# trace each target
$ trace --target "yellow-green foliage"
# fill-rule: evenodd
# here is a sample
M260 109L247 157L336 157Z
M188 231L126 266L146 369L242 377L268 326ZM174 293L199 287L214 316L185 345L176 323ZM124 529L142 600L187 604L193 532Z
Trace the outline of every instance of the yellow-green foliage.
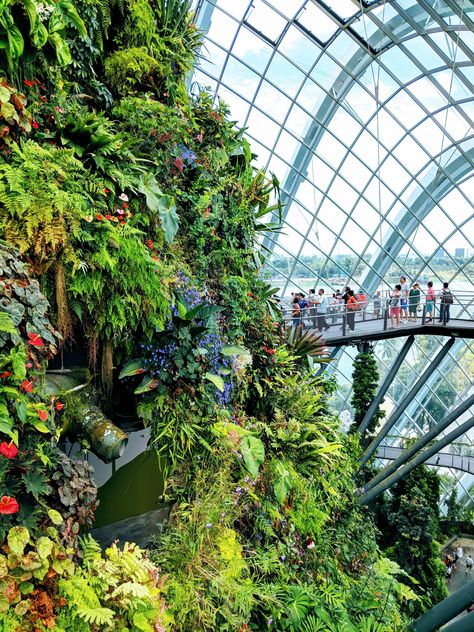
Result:
M155 83L153 77L159 66L158 62L154 57L150 56L145 47L137 47L124 49L113 53L105 62L104 67L104 71L107 81L115 90L118 94L126 94L139 87L146 88L152 88Z
M242 556L242 546L238 540L235 530L227 528L223 528L218 531L216 541L221 557L225 564L223 574L234 579L240 577L246 566Z
M38 144L30 139L20 146L12 144L12 154L9 163L0 163L0 227L4 238L28 257L38 272L49 266L60 254L71 257L70 238L78 232L80 215L86 210L87 198L78 182L85 178L85 171L81 163L73 157L73 151Z

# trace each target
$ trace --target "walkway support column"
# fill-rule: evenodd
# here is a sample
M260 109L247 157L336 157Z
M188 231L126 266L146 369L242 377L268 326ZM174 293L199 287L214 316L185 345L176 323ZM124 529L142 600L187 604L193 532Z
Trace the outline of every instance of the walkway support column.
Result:
M360 504L365 505L370 503L379 495L403 478L418 466L422 464L431 457L460 436L474 427L474 415L464 423L431 446L426 450L407 463L394 473L375 486L369 491L361 496L359 500Z
M363 467L373 454L378 446L395 424L402 416L408 407L413 401L435 369L437 369L452 347L456 340L452 337L448 341L441 349L431 363L425 370L413 387L407 394L403 400L397 407L378 434L367 448L361 459L361 467Z
M410 632L434 632L442 626L450 621L474 602L474 579L468 583L419 617L411 626ZM464 618L459 620L459 622L467 620L473 625L472 615L469 615ZM469 628L462 628L456 632L472 630L474 627ZM445 630L455 631L451 626Z
M378 407L382 402L392 382L414 341L414 336L410 335L406 340L403 347L390 368L374 399L364 417L357 431L362 435L367 429Z
M472 406L474 406L474 394L469 397L451 412L440 422L436 425L409 448L403 452L400 456L382 470L370 481L365 485L365 493L381 481L394 472L402 465L407 462L410 458L434 439L444 430L447 428Z

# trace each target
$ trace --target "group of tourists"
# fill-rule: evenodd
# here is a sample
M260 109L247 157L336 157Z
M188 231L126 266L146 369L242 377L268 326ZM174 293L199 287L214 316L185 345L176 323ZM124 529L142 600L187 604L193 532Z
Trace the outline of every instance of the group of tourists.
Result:
M399 284L396 284L392 292L390 292L390 301L389 299L391 326L396 328L402 324L406 324L410 321L416 322L418 313L421 309L421 292L419 283L415 282L410 289L405 276L401 276ZM454 299L447 282L443 282L443 287L437 297L432 281L428 281L425 298L426 306L426 323L432 323L435 319L435 305L438 298L439 304L439 322L447 323L450 319L450 307L453 303Z
M362 319L366 321L368 297L361 288L357 293L348 286L342 293L339 289L334 293L328 295L322 287L318 290L310 289L307 297L303 292L292 293L291 310L291 317L293 326L302 328L306 325L321 332L327 330L337 323L341 324L341 316L344 316L347 327L350 331L355 331L356 316L357 312L362 312ZM427 283L427 290L423 297L419 283L415 282L409 287L406 276L401 276L400 281L388 295L388 300L379 289L371 296L372 306L371 318L376 319L381 318L383 314L383 309L388 303L391 327L398 327L402 324L407 324L411 321L416 322L420 311L422 311L422 300L426 305L426 323L432 323L435 319L435 304L439 303L439 322L448 322L450 318L450 307L454 301L448 282L444 282L442 290L436 295L432 280Z
M443 560L445 565L446 573L446 578L449 583L453 572L457 567L464 563L465 567L465 575L471 575L474 562L473 558L467 550L466 555L463 562L463 548L459 543L455 543L454 548L450 549Z

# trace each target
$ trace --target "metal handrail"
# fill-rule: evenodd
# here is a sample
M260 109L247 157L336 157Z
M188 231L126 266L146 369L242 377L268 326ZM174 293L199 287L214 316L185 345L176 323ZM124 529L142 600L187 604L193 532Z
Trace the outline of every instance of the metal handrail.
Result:
M299 316L293 316L291 303L281 304L283 313L283 324L286 328L302 325L304 329L318 329L318 316L323 316L330 327L342 327L342 335L345 336L348 332L351 317L353 313L355 324L367 321L383 320L383 331L390 329L390 300L384 298L375 301L371 299L358 303L357 309L349 309L342 303L329 303L323 314L319 311L317 306L307 307L302 309ZM449 308L436 296L432 318L427 318L426 305L426 297L421 297L417 307L417 316L408 322L413 325L424 325L432 322L444 326L449 322L447 316L449 311L449 320L464 321L474 321L474 293L465 296L453 295L453 304L449 304ZM408 298L407 310L409 310L410 302Z

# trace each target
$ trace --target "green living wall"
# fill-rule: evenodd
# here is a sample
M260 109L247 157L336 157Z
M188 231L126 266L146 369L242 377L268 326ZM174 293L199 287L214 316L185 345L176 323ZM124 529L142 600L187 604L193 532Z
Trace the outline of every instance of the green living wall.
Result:
M278 306L261 273L266 254L258 246L260 232L279 228L267 223L270 211L280 211L277 180L255 168L255 157L241 130L235 129L226 107L201 88L189 94L183 81L195 62L201 40L185 0L63 0L41 4L24 0L3 3L0 15L0 281L0 631L229 631L262 630L384 632L407 629L400 605L416 598L401 567L379 554L370 515L356 503L357 439L344 436L325 403L335 385L314 373L325 352L317 338L285 335L279 328ZM70 393L45 394L46 369L69 361L88 365L103 408L111 414L125 403L150 428L166 474L165 498L172 506L169 526L146 552L129 543L115 544L103 552L87 532L92 525L98 496L88 463L72 460L58 449L76 405Z

